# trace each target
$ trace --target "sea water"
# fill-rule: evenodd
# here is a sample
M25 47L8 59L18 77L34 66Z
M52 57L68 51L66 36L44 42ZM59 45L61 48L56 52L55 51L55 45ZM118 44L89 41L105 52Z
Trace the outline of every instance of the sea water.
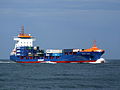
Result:
M0 60L0 90L120 90L120 60L107 60L106 63L98 64L81 64L73 63L55 64L45 64L41 63L35 64L28 64L16 63L9 60Z

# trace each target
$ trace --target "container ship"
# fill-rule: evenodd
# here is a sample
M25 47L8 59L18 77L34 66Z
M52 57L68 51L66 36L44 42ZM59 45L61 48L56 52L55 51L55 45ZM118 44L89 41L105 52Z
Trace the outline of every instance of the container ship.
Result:
M100 63L104 63L105 61L101 56L103 55L105 51L101 49L100 49L96 46L96 42L94 40L94 43L92 47L88 49L50 49L44 50L39 48L39 46L33 46L33 43L35 40L36 39L29 34L25 34L24 31L24 26L22 26L21 33L16 37L14 37L15 42L16 40L15 46L10 55L10 60L20 63L98 63L96 62Z

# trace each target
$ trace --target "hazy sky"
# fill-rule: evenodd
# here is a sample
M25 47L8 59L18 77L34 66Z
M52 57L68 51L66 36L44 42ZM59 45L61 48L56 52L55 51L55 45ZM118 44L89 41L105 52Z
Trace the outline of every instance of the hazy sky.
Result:
M0 0L0 42L1 40L0 49L0 58L4 59L9 58L9 55L11 51L14 47L14 43L13 38L15 36L19 33L21 29L21 25L24 24L26 33L31 33L31 34L36 37L36 41L34 44L41 47L46 49L51 48L55 49L58 48L60 49L65 48L89 48L92 46L93 40L97 40L97 44L99 48L104 49L106 52L104 56L104 58L111 58L120 59L120 0Z

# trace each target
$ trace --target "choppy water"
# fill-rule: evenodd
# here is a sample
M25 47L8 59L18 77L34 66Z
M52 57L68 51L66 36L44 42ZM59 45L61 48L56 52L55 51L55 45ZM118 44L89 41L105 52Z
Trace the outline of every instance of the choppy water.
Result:
M15 63L8 60L0 60L0 90L120 90L120 60L107 60L107 62L103 64L70 64L72 63L66 64L25 64Z

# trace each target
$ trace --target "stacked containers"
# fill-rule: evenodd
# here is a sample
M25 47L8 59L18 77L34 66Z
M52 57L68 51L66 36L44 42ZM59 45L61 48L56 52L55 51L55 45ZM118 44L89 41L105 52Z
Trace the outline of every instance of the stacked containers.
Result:
M79 52L81 50L79 49L73 49L73 52Z
M72 55L73 53L73 49L63 49L64 54L67 55Z
M44 50L40 50L38 46L35 46L34 48L33 46L31 50L33 51L31 51L29 56L40 56L43 57L44 55ZM31 54L32 54L33 55L31 55Z
M33 52L34 56L42 56L40 57L44 56L44 50L40 50L38 46L36 46L35 48L34 46L34 51Z
M28 51L27 50L26 51L27 47L17 47L16 50L16 55L19 56L27 56L28 55Z
M61 56L62 54L62 50L60 49L47 49L46 52L46 57L49 53L49 56Z
M28 52L28 56L33 56L34 49L32 48L34 47L27 47Z
M63 54L61 53L52 53L52 56L61 56Z
M16 50L16 55L19 56L44 56L44 50L39 50L39 47L17 47Z
M62 53L62 50L60 49L48 49L47 48L46 53Z
M73 49L63 49L64 54L66 52L73 52Z
M44 50L37 50L37 53L35 53L39 56L44 56Z

